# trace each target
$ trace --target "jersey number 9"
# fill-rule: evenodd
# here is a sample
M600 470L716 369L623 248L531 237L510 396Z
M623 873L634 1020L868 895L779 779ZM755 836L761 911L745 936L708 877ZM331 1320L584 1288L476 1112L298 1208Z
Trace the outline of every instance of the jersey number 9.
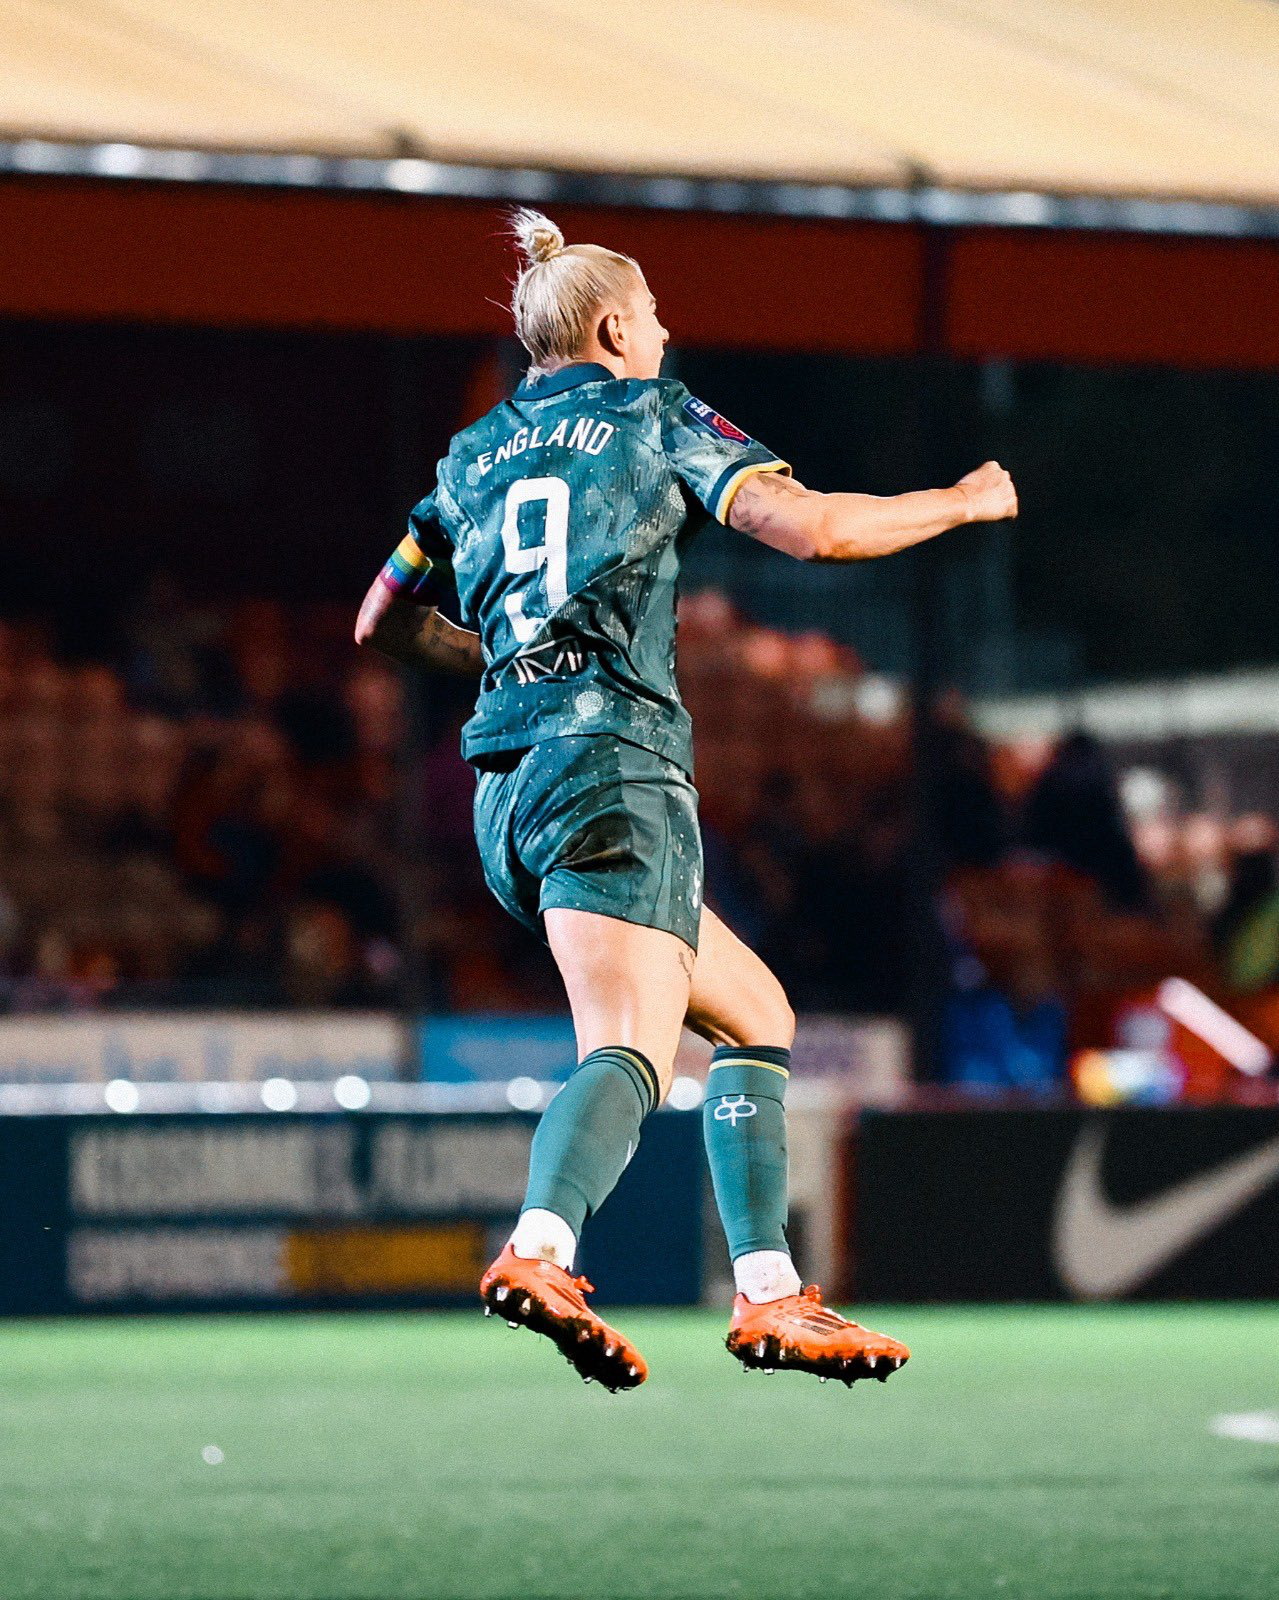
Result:
M512 484L506 495L502 535L507 571L513 575L533 574L544 566L547 616L529 615L524 610L527 588L505 596L504 606L516 639L522 644L529 642L550 615L568 600L567 545L570 493L568 483L558 476L524 478ZM544 539L541 544L521 547L519 531L519 510L522 505L540 503L544 506Z

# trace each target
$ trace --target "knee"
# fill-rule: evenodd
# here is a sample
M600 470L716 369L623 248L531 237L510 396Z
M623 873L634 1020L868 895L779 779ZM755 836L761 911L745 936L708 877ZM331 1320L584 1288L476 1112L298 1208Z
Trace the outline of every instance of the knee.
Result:
M780 983L776 981L776 995L770 1020L770 1027L779 1047L790 1049L793 1044L796 1030L796 1016Z
M753 983L748 993L740 996L737 1012L721 1043L737 1047L761 1046L788 1049L792 1046L796 1029L796 1018L782 985L770 971L766 980Z

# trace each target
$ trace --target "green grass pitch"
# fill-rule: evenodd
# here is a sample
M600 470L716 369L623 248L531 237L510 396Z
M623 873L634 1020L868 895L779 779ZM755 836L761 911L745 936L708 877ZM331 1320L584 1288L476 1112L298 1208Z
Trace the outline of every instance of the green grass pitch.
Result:
M856 1596L886 1600L1272 1600L1279 1591L1279 1445L1221 1439L1208 1430L1214 1414L1279 1409L1279 1307L1164 1308L910 1309L864 1315L912 1343L915 1359L887 1384L821 1385L795 1374L743 1374L722 1348L724 1317L701 1312L618 1315L648 1355L653 1375L642 1391L616 1397L582 1385L546 1343L475 1314L0 1323L0 1595L5 1600L785 1600Z

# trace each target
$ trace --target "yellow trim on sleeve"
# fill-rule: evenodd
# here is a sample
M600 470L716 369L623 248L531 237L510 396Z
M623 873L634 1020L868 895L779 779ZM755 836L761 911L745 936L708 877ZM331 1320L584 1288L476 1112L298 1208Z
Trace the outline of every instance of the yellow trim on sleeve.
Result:
M716 520L726 526L733 502L743 483L752 475L763 473L781 472L789 475L792 471L790 464L779 460L769 462L749 464L740 469L729 481L722 492L714 513Z

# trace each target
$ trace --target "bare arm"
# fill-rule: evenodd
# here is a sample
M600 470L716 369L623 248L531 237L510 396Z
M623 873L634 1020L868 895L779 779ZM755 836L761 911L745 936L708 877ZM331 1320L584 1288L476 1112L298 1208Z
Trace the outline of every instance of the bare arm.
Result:
M821 494L777 473L757 473L746 479L734 500L728 518L730 526L801 560L854 561L891 554L932 538L953 527L972 521L996 521L1017 516L1017 496L1009 474L995 462L988 462L950 488L915 492L889 497L845 493Z
M421 607L405 596L395 594L379 575L367 593L355 624L356 643L370 646L397 661L422 663L435 670L462 676L481 676L485 666L478 635L453 625L433 607Z

